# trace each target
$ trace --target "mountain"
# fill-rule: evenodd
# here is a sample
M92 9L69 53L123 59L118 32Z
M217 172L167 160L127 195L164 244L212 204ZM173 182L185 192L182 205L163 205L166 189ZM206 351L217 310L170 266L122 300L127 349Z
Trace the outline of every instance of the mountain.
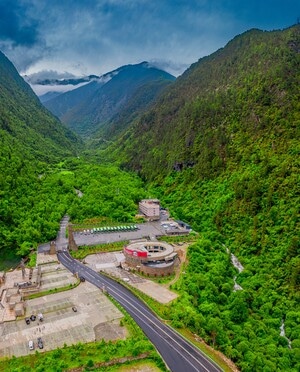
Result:
M99 88L103 84L94 81L80 87L64 93L62 93L58 96L44 102L43 103L45 107L66 124L68 124L64 120L64 115L80 106L84 102L88 99L92 99L93 95Z
M171 80L165 80L161 79L161 80L152 81L140 86L119 111L108 121L101 126L88 141L87 145L92 149L97 149L98 146L108 141L112 141L116 138L142 114L148 110L149 108L155 101L161 92L174 82Z
M75 156L82 147L82 142L70 130L66 128L48 111L42 105L30 87L19 74L11 62L0 51L0 267L16 263L16 251L22 256L26 254L40 242L49 240L56 236L58 224L66 208L63 202L62 182L55 179L51 181L46 172L57 164Z
M180 328L186 327L234 361L242 371L299 371L300 335L299 311L300 307L300 233L299 214L300 196L299 192L300 168L300 24L284 30L266 32L254 29L237 36L223 48L195 63L159 96L155 104L139 118L106 149L107 156L114 156L125 169L136 170L151 186L151 191L176 219L186 221L196 231L194 244L190 245L187 253L188 263L181 278L172 287L181 295L168 314L173 324ZM236 267L237 259L242 266Z
M19 153L27 154L36 159L48 161L51 159L56 159L60 156L75 154L80 141L71 131L66 128L49 112L44 107L40 102L30 87L19 74L11 62L0 51L0 120L1 140L7 139L8 143L14 143L13 147L18 149Z
M298 27L283 31L265 32L254 29L236 37L225 47L195 63L167 89L152 109L146 113L142 117L119 142L116 147L125 149L124 155L129 165L139 170L148 178L152 178L162 173L166 174L174 169L181 169L192 166L201 177L214 175L227 167L229 158L238 162L242 155L236 147L238 138L242 138L249 148L255 147L257 139L260 135L266 136L265 140L271 144L282 133L293 136L296 129L294 117L297 105L299 73ZM268 132L272 133L273 137L267 136ZM286 148L285 143L279 146ZM136 157L136 153L144 155Z
M49 100L54 98L57 97L62 94L61 92L51 91L49 92L48 92L40 96L39 97L39 98L41 102L41 103L45 103L46 101L50 101Z
M148 99L153 100L161 89L166 85L175 80L173 76L152 66L146 62L135 65L126 65L104 75L98 81L94 81L82 87L63 94L56 98L45 102L45 106L55 115L59 117L69 128L86 137L98 131L103 125L107 124L115 117L121 114L122 110L127 110L128 104L133 110L133 106L130 102L133 96L141 92L144 86L148 91L144 96L137 108L140 109L149 103ZM151 83L153 88L152 93L149 92L151 89Z

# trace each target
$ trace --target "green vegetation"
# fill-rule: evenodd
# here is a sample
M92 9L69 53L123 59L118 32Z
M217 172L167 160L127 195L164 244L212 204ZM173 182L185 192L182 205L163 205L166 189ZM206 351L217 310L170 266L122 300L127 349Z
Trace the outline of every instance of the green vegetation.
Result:
M62 292L67 291L74 288L80 284L80 280L79 279L76 283L67 285L67 286L57 288L46 290L48 291L34 293L26 295L26 294L22 297L26 300L28 300L38 298L51 294L58 293Z
M40 243L55 238L61 217L68 212L73 223L79 223L133 222L138 200L149 194L157 196L174 217L188 222L197 233L192 236L193 243L188 250L187 263L179 280L171 286L181 296L168 307L149 302L158 313L184 332L188 329L231 358L242 371L300 371L300 230L299 226L300 136L300 25L282 31L266 32L252 30L235 38L224 48L194 64L163 93L152 108L133 120L128 130L106 149L97 149L97 154L84 152L85 159L71 157L81 145L79 141L63 130L51 116L41 116L35 99L28 100L29 88L21 84L5 59L1 61L0 83L8 89L0 91L0 266L16 262L15 254L23 256ZM1 363L9 371L27 370L34 365L39 371L54 365L57 370L79 366L91 367L112 357L137 355L147 341L143 338L131 338L125 341L74 346L34 357L15 359ZM231 264L230 253L236 255L245 268L240 274ZM146 182L148 193L139 177L123 169L136 171ZM283 321L287 339L279 335ZM113 160L122 167L100 162ZM235 280L243 290L233 291ZM86 248L75 254L86 254ZM18 101L12 99L14 91ZM26 106L19 104L24 99Z
M251 164L243 171L227 173L212 180L191 182L191 170L171 176L159 188L164 191L160 196L163 201L168 202L170 208L178 218L189 221L200 234L200 238L188 249L188 264L185 269L185 273L173 287L181 294L180 298L172 305L170 315L174 326L191 329L210 344L223 352L234 361L245 371L262 370L281 370L296 371L299 367L298 363L300 326L299 317L299 285L296 278L299 278L299 246L297 240L299 233L299 226L295 212L300 202L294 175L279 178L272 175L260 177L260 168ZM230 262L230 255L227 249L234 253L240 259L245 269L240 275ZM247 185L255 185L255 192L248 195L249 189L245 188L246 195L237 195L235 190L239 189L239 184L243 182L247 174ZM280 327L283 319L285 323L286 336L292 341L292 349L288 349L287 340L280 336ZM234 292L234 275L243 290ZM279 172L283 161L278 161L277 166L272 169L275 173ZM251 167L255 167L255 171L250 172ZM289 162L293 167L293 158Z
M56 116L60 118L66 125L77 133L89 140L90 144L95 147L99 143L110 143L115 134L119 133L131 124L131 122L140 112L145 111L150 104L166 86L170 85L176 78L168 73L151 66L146 61L139 64L123 66L116 70L111 76L108 82L102 84L94 81L45 102L45 106Z
M82 150L82 143L73 133L66 128L42 106L38 99L30 87L19 75L17 71L8 59L0 52L0 138L1 160L5 160L1 157L4 155L9 166L17 158L21 163L25 160L36 161L37 163L41 161L52 162L65 156L74 156L78 151Z
M160 181L172 171L192 168L195 176L201 179L214 178L226 169L230 169L250 162L260 162L264 156L267 161L274 154L289 151L292 156L299 154L297 144L299 136L300 107L299 90L300 71L299 66L299 53L300 37L299 24L284 31L264 32L257 30L251 30L230 41L226 47L192 65L160 98L155 105L130 127L127 133L107 148L110 155L114 150L117 158L122 160L123 166L137 171L148 180L156 179Z
M199 233L197 240L188 250L188 264L180 280L173 287L182 295L172 305L171 317L173 326L191 329L214 347L227 355L244 371L299 370L300 300L299 180L300 96L300 25L282 31L266 32L252 30L235 38L224 48L192 65L161 97L157 104L137 121L123 137L108 149L115 152L116 156L123 159L123 167L135 170L154 185L152 191L176 218L186 221ZM237 256L245 268L240 275L230 262L230 251ZM289 349L287 339L279 335L282 321L291 344ZM243 290L233 292L234 276Z
M70 251L70 255L71 254L73 258L78 259L80 260L85 258L88 255L103 252L121 251L123 248L128 242L126 241L119 241L121 242L117 242L105 244L101 244L93 246L80 246L78 250L79 251Z
M6 171L1 174L3 182L2 195L0 202L1 219L0 232L0 251L3 258L0 264L0 269L13 260L15 255L11 251L20 256L28 254L31 249L35 249L37 244L55 239L61 218L68 212L72 221L77 222L86 221L96 216L106 216L110 221L129 222L135 222L134 217L137 211L138 200L144 197L145 193L143 189L141 180L136 176L127 172L121 171L116 167L107 165L88 164L79 159L69 159L64 162L46 167L38 171L29 163L24 163L18 170L18 162L14 161L9 167L2 167ZM78 189L83 193L81 198L75 193Z

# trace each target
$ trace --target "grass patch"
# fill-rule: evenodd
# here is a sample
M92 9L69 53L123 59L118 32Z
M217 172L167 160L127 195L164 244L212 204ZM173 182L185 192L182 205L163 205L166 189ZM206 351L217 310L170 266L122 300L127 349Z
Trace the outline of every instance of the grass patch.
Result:
M64 287L51 289L46 291L35 293L28 295L24 294L24 299L26 299L28 300L37 298L49 295L66 291L72 289L76 287L80 284L80 280L79 280L75 283L71 283L68 285Z
M80 260L91 254L94 254L104 252L108 252L119 251L123 249L124 245L128 244L128 241L119 241L121 242L117 242L106 244L107 243L97 245L89 246L80 246L77 251L70 251L71 256L76 259Z
M172 273L171 275L159 277L153 277L142 274L144 273L139 272L138 275L154 282L160 284L169 284L175 277L175 273Z
M131 371L140 372L146 371L149 372L156 372L167 371L165 365L161 365L159 366L157 365L157 361L153 361L153 358L148 357L141 360L137 360L127 361L125 363L112 366L105 369L106 372L133 372ZM98 369L97 367L94 371L104 371L103 368Z

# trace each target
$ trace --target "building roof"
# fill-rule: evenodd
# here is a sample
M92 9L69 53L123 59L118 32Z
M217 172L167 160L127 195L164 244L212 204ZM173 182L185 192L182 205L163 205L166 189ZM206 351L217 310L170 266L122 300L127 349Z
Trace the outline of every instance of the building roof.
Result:
M139 202L141 203L146 203L153 204L151 203L155 204L159 204L161 202L157 199L144 199Z
M132 252L134 256L135 255L139 256L139 253L143 253L141 254L147 253L146 257L152 260L157 260L164 259L174 253L174 247L169 244L164 242L154 241L148 241L144 242L138 242L130 244L125 248L129 254L129 252ZM154 251L157 247L161 248L156 251Z

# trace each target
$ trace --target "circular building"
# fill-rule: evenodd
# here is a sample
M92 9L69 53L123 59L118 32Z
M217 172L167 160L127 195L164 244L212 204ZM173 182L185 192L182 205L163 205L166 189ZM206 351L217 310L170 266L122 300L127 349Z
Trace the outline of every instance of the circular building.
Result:
M145 241L143 242L138 242L132 243L124 247L123 252L125 256L125 261L127 265L139 271L149 275L156 276L162 276L169 275L174 272L174 268L177 256L177 254L174 250L173 246L164 242L152 241Z

